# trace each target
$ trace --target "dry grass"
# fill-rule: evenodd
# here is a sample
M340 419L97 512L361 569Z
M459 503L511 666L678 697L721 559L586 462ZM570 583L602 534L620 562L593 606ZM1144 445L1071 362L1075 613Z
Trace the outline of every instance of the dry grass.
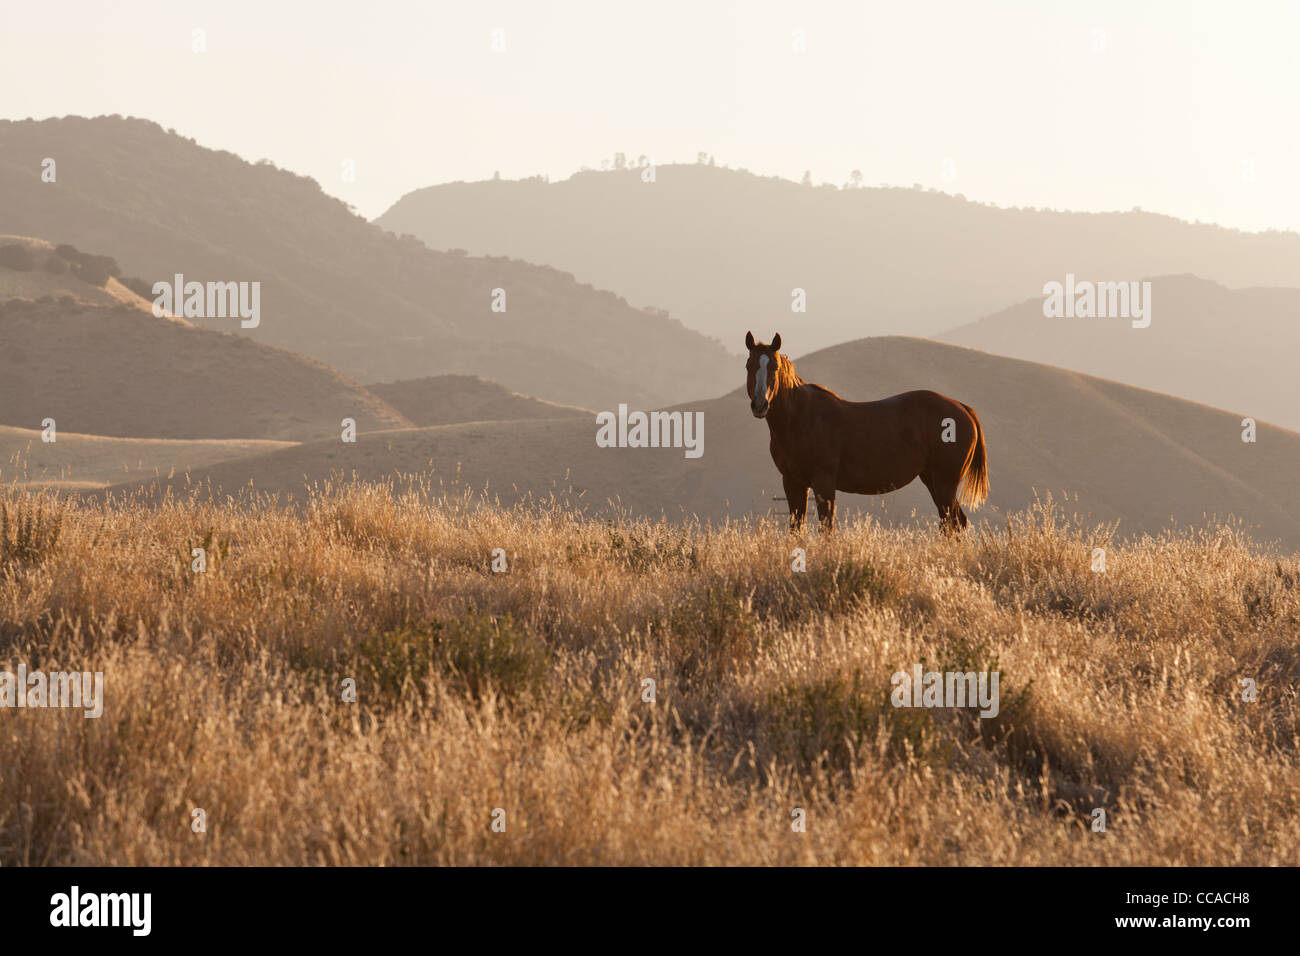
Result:
M1300 861L1298 721L1300 561L1264 555L1227 527L1121 545L1108 531L1066 522L1049 502L1016 517L1004 533L949 542L934 534L849 527L829 542L745 524L718 529L590 520L555 507L507 511L357 484L319 493L297 513L246 502L60 507L17 488L2 492L7 519L0 547L0 669L103 670L106 688L102 719L62 710L0 710L0 863L7 864L1295 864ZM984 722L968 711L895 709L889 704L890 674L922 660L935 669L998 669L1002 714ZM208 547L208 572L190 571L190 548ZM807 547L808 572L790 571L790 548ZM1090 811L1107 808L1107 832L1090 832ZM1107 547L1105 574L1089 570L1094 546ZM1257 680L1258 701L1241 701L1240 678ZM509 572L491 572L492 549L506 549ZM192 808L206 810L207 833L191 832ZM359 701L343 702L340 683L356 679ZM794 807L807 811L807 832L791 831ZM642 701L642 679L656 680L657 702ZM493 809L506 810L506 832L491 830Z

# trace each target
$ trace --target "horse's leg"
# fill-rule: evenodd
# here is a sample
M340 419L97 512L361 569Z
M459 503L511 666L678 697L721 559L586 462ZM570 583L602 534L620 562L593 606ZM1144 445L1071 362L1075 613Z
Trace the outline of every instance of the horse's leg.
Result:
M921 479L929 491L938 511L942 530L946 535L958 532L967 527L968 521L956 498L957 487L956 483L937 479L930 475L922 475Z
M807 508L808 485L783 474L783 486L785 491L790 513L790 529L792 533L802 530Z
M835 493L834 482L814 482L813 488L821 529L825 532L832 532L834 527Z

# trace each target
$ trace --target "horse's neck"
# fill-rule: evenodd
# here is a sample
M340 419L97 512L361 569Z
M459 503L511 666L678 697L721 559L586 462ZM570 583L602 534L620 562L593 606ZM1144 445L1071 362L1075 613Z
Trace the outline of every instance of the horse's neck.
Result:
M806 383L791 369L790 380L783 379L771 405L768 415L769 427L775 429L785 427L798 421L803 413L805 404L802 388Z

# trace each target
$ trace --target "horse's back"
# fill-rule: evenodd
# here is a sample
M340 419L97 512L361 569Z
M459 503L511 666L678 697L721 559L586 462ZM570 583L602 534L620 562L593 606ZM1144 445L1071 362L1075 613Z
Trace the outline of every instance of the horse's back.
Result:
M936 391L924 389L900 393L879 401L889 403L894 403L902 407L913 408L956 406L962 407L962 403Z

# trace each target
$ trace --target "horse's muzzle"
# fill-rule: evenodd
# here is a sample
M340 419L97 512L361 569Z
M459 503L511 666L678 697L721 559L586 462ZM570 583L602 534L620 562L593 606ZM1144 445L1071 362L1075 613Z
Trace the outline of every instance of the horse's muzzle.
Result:
M761 419L765 417L770 407L767 401L751 400L751 411L755 418Z

